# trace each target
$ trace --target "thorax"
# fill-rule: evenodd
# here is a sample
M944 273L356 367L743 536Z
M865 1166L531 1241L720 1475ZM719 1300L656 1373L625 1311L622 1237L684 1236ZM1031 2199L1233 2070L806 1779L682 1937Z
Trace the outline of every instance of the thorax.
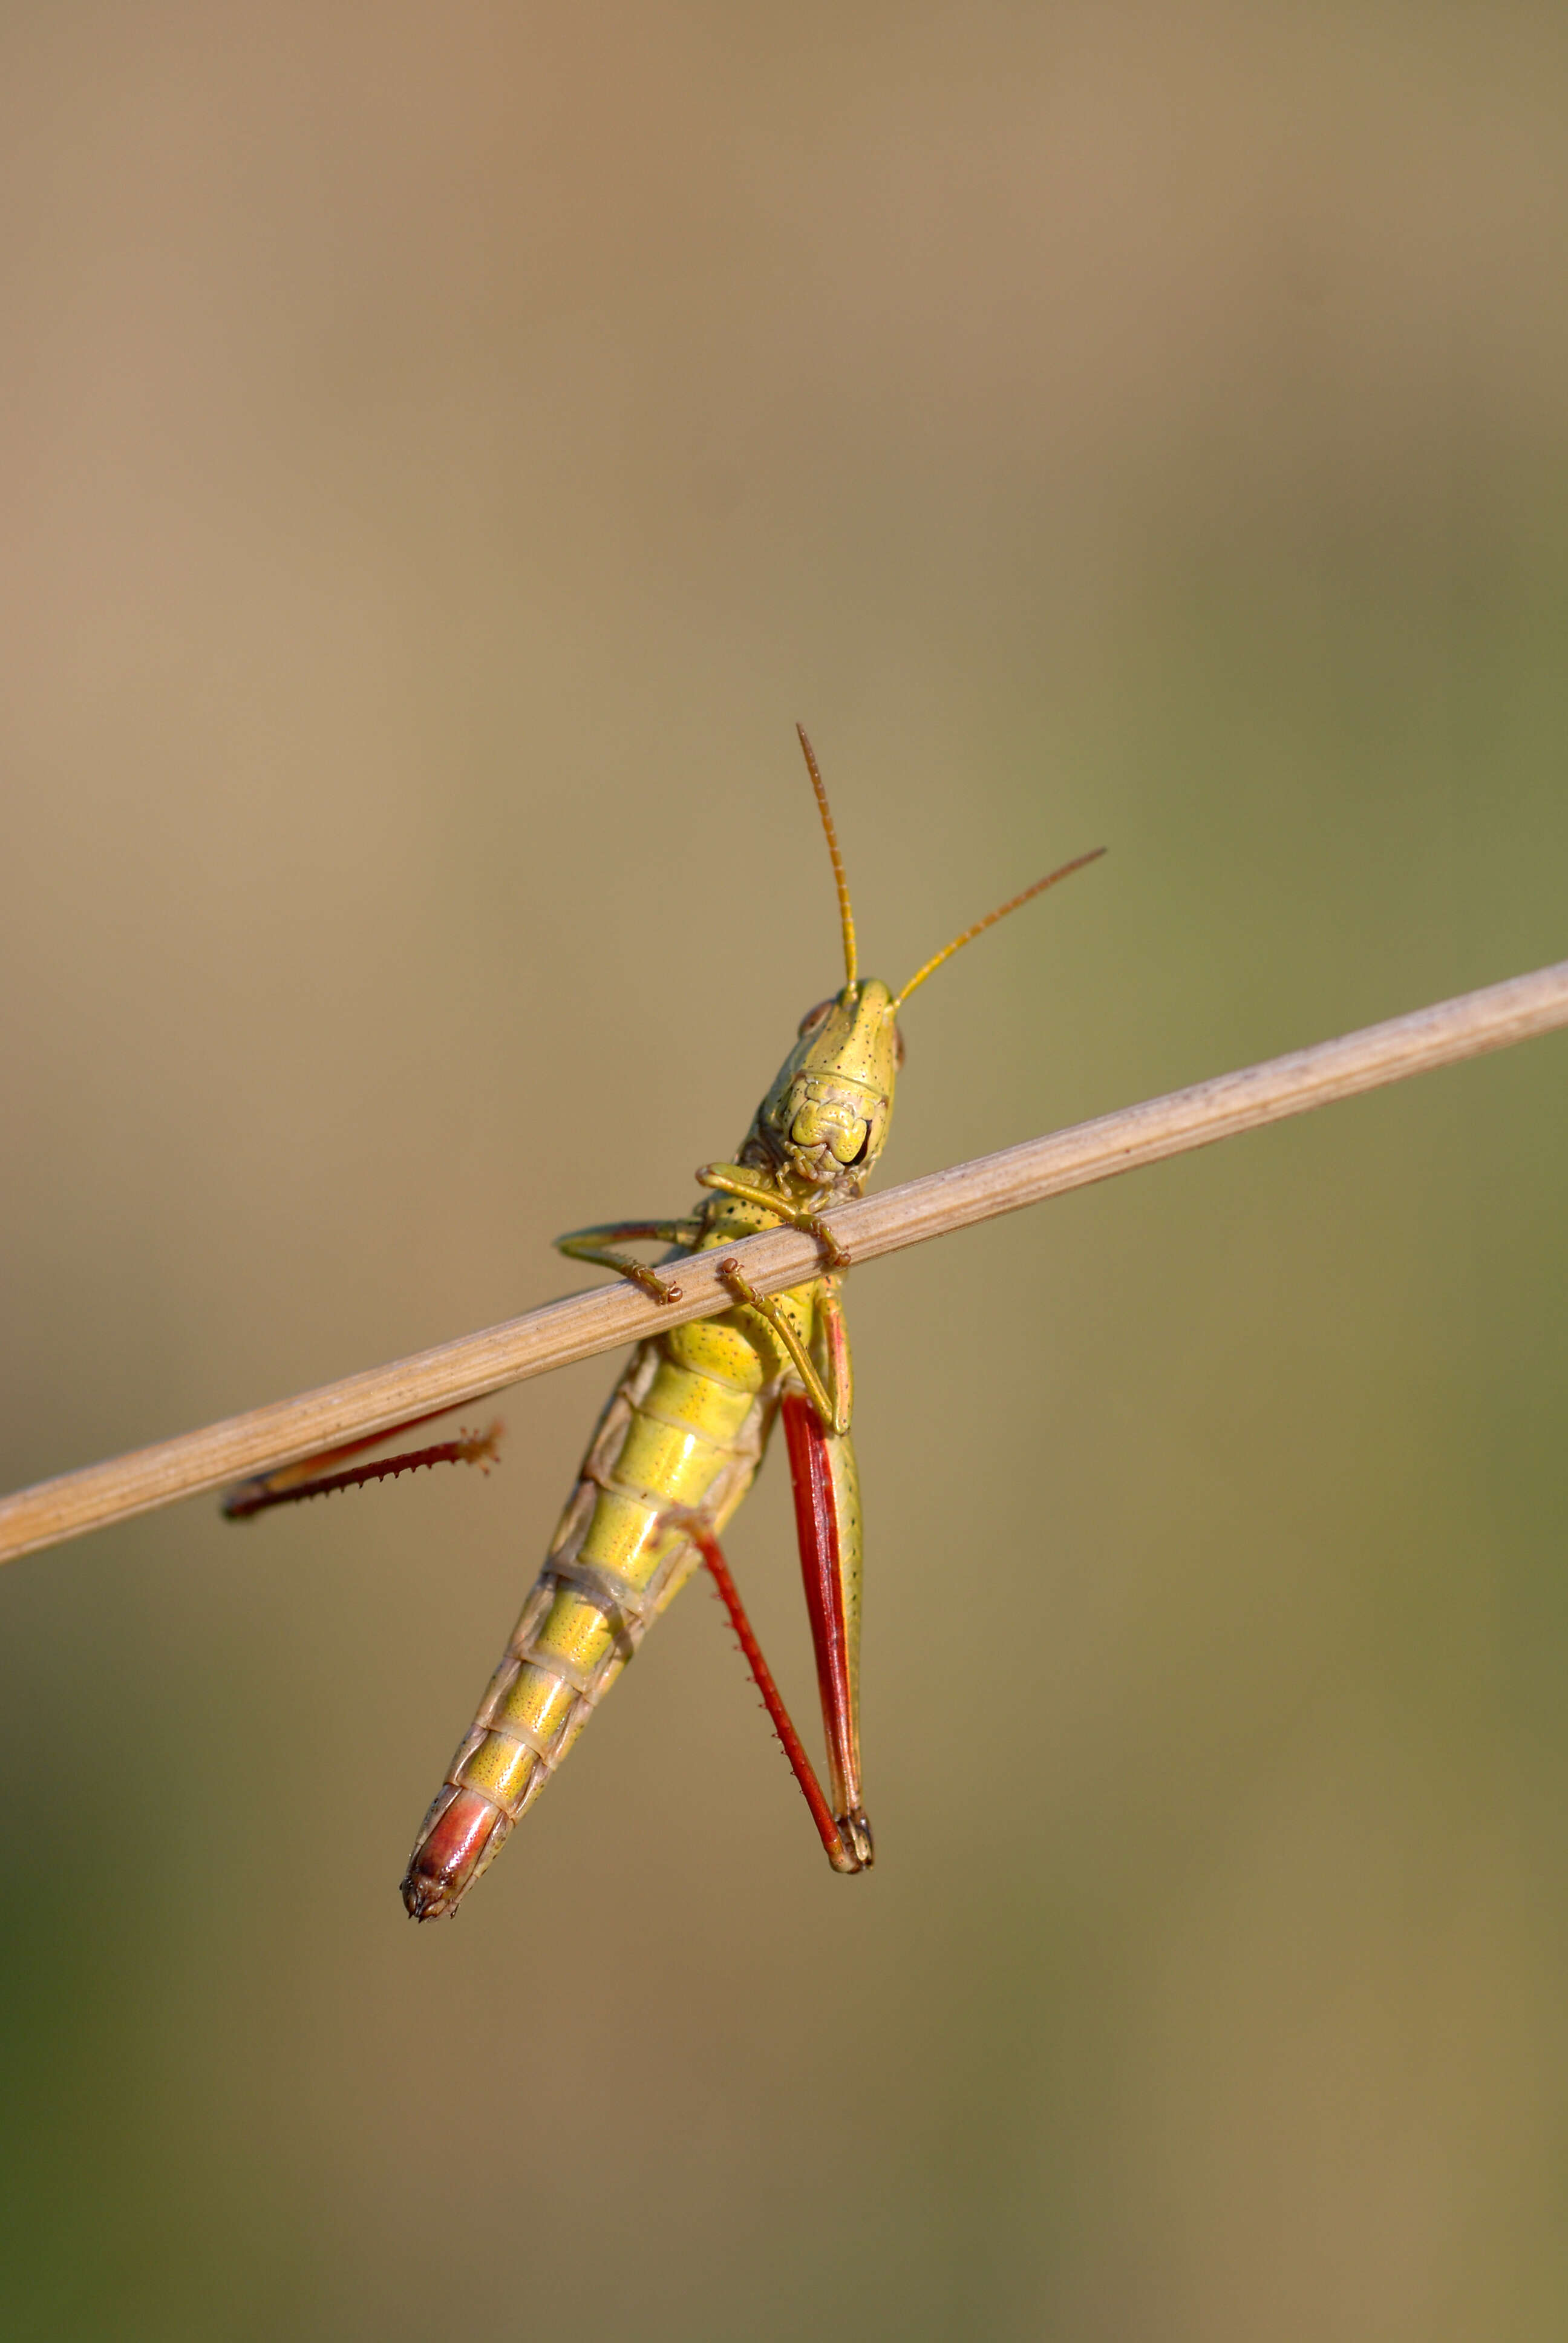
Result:
M739 1306L734 1311L678 1327L661 1338L665 1355L674 1363L739 1388L758 1392L789 1371L790 1363L781 1345L753 1311ZM710 1190L699 1209L701 1229L693 1249L699 1252L733 1245L780 1224L761 1205ZM818 1281L814 1280L774 1297L805 1345L810 1347L816 1325Z

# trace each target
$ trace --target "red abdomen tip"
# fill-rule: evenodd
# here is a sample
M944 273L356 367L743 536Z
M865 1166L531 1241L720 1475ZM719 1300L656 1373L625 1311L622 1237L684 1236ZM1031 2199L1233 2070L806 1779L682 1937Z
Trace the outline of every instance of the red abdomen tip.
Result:
M417 1845L401 1887L408 1915L420 1921L449 1914L510 1827L505 1815L487 1799L472 1790L460 1789Z

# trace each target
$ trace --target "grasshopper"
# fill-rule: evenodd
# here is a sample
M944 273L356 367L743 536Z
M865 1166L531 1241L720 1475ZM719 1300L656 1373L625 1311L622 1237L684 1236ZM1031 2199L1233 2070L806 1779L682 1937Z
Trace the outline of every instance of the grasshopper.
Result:
M810 1282L769 1297L757 1292L731 1259L718 1264L734 1307L641 1341L601 1414L544 1563L500 1661L419 1831L401 1889L408 1914L423 1921L452 1913L554 1774L650 1626L700 1564L713 1576L835 1871L852 1875L872 1866L875 1845L862 1799L859 1722L862 1519L851 1432L852 1372L840 1289L849 1261L822 1210L859 1194L886 1142L903 1045L898 1014L913 991L965 944L1041 891L1098 858L1101 848L1064 864L959 934L897 991L859 973L851 900L826 789L809 739L798 726L837 885L844 962L843 988L809 1011L734 1159L698 1169L703 1198L687 1217L597 1225L556 1240L567 1257L612 1269L662 1302L680 1296L666 1272L691 1252L729 1248L745 1237L786 1223L816 1239L822 1266ZM826 1795L767 1667L718 1541L753 1481L777 1422L783 1424L828 1755ZM439 1461L490 1462L498 1427L367 1464L344 1462L387 1433L248 1481L225 1502L230 1518ZM639 1241L672 1248L655 1269L621 1249Z

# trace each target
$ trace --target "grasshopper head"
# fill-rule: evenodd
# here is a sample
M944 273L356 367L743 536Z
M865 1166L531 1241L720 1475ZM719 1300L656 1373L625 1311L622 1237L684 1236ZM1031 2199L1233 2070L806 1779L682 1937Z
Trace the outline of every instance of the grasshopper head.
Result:
M803 1018L798 1040L759 1109L754 1130L768 1155L799 1182L812 1188L843 1187L857 1192L885 1144L902 1046L896 1021L896 1004L888 987L876 979L848 982L837 997L819 1003Z
M828 843L839 896L846 973L843 990L807 1012L795 1044L757 1114L739 1160L785 1176L810 1189L842 1189L857 1195L885 1143L903 1044L897 1020L902 1001L956 951L1022 904L1099 856L1101 848L1063 865L961 932L921 967L896 996L880 980L859 978L854 920L837 837L816 759L803 729L797 726Z

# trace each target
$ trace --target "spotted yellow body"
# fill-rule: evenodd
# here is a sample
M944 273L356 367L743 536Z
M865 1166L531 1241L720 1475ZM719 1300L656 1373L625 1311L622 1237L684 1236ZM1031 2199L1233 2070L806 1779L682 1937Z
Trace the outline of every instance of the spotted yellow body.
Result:
M853 914L831 818L811 747L799 732L838 884L845 967L844 987L809 1011L733 1161L699 1169L705 1196L688 1219L621 1222L558 1240L568 1257L611 1266L664 1302L679 1289L619 1246L654 1238L676 1248L660 1267L785 1223L813 1235L822 1249L821 1272L787 1293L761 1296L729 1261L717 1265L736 1302L722 1315L674 1327L638 1344L599 1419L544 1563L485 1694L419 1832L402 1887L408 1912L422 1920L453 1912L568 1755L587 1721L700 1560L709 1567L834 1868L850 1875L871 1867L874 1844L860 1797L859 1704L863 1526L851 1430L853 1375L839 1291L845 1256L823 1212L859 1194L887 1141L902 1047L897 1015L909 995L964 943L1095 855L1070 861L960 934L894 994L882 981L859 977ZM777 1421L783 1423L829 1759L829 1800L774 1685L717 1542L752 1483ZM235 1516L438 1461L482 1461L494 1453L495 1429L404 1455L330 1472L367 1442L263 1476L232 1493L226 1510Z
M753 1482L785 1393L816 1387L827 1418L820 1438L834 1498L844 1677L851 1704L858 1703L862 1533L858 1483L849 1434L849 1360L831 1271L807 1284L708 1320L685 1323L639 1344L600 1418L544 1563L477 1714L421 1828L404 1889L410 1909L427 1918L455 1908L567 1755L587 1721L701 1558L680 1517L698 1514L713 1535L720 1534ZM866 980L811 1011L733 1163L704 1167L708 1193L688 1223L635 1223L561 1241L573 1256L630 1265L596 1239L668 1229L695 1252L728 1246L787 1219L814 1224L814 1202L858 1192L887 1134L898 1056L894 1001L886 985ZM869 1830L859 1814L858 1756L836 1782L849 1838L841 1868L862 1869L870 1860Z

